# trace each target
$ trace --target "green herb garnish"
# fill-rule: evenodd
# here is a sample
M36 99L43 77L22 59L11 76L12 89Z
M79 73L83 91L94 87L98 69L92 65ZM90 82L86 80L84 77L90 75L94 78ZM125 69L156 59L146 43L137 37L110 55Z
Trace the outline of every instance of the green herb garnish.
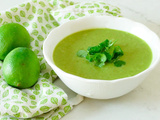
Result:
M99 45L91 47L88 47L87 51L83 50L79 50L77 53L77 56L84 58L90 62L95 62L95 65L99 67L101 67L105 65L105 63L109 62L111 63L115 63L113 64L117 67L122 67L120 66L125 65L125 62L121 60L118 60L118 58L124 54L121 48L119 47L121 46L114 46L114 45L116 41L112 42L111 40L106 39L106 40L99 44Z
M120 66L127 64L125 62L121 60L118 60L114 62L114 65L117 67L122 67Z

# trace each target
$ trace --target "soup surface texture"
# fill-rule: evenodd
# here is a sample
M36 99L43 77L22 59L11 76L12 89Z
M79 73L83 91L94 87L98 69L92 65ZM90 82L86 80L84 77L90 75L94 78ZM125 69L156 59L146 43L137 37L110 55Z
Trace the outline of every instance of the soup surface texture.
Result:
M58 67L64 71L71 74L90 79L94 79L111 80L116 79L133 76L143 71L148 68L151 63L152 59L152 52L150 48L146 42L138 37L134 35L127 32L105 28L100 28L96 29L92 29L86 30L71 34L59 42L53 52L53 60ZM112 41L116 40L118 41L114 44L120 46L124 53L124 55L120 57L120 60L122 60L126 62L126 64L120 67L116 67L113 63L106 63L106 65L101 68L95 66L93 62L88 62L85 58L81 58L76 55L77 51L82 50L86 50L90 46L95 46L107 39L112 40Z

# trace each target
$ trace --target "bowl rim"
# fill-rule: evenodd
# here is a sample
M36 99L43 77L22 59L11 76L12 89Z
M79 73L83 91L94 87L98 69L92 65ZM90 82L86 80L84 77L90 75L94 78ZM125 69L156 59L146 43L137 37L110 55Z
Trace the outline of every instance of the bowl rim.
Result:
M57 66L55 65L54 61L50 60L48 56L45 54L47 51L45 49L47 43L49 38L50 38L51 35L52 37L52 32L56 31L58 29L62 29L64 25L71 24L75 24L76 22L80 22L89 18L90 19L97 18L97 17L102 19L104 17L110 17L116 19L123 19L131 22L135 24L137 24L143 27L149 31L155 36L157 37L157 42L160 46L160 40L157 34L155 33L146 26L143 24L132 20L124 17L107 16L87 16L71 21L69 21L59 26L58 27L53 29L49 34L45 40L43 44L43 53L44 57L50 66L52 67L55 72L57 71L55 70L54 69L56 69L62 73L60 74L64 74L69 77L77 80L78 79L80 81L88 82L101 83L113 83L121 81L124 81L130 79L130 80L139 76L150 71L159 63L160 59L160 54L158 54L158 56L156 60L155 59L154 63L151 63L148 68L137 74L129 77L120 78L111 80L94 79L91 79L82 77L69 73L66 72L61 69ZM160 49L157 50L159 50L158 53L160 53ZM61 40L55 45L56 46ZM151 49L152 53L154 52ZM56 48L52 49L54 50ZM74 31L73 33L75 33ZM53 50L52 53L53 54ZM150 48L150 45L149 46ZM57 75L58 77L58 74Z

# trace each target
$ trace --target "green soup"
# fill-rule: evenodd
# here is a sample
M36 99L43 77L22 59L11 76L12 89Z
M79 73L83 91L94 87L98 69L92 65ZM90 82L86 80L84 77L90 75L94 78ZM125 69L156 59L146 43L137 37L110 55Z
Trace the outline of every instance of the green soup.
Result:
M60 42L58 44L53 52L53 59L56 65L57 66L64 71L71 74L79 76L85 78L94 79L111 80L116 79L133 76L143 71L148 68L151 63L152 59L152 53L150 48L145 41L134 35L123 31L104 28L100 29L91 29L78 32L70 35L65 38ZM116 40L118 41L114 44L120 46L124 53L124 54L120 59L126 62L126 64L120 67L116 67L113 63L107 63L104 67L100 68L94 65L94 63L90 62L83 58L77 57L76 53L80 50L86 50L90 46L95 46L107 39L112 40Z

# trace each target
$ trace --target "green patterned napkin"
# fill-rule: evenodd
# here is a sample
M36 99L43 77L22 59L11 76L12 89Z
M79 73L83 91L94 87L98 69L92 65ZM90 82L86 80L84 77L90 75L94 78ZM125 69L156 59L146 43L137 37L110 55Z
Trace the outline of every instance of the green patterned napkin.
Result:
M32 1L22 4L16 7L10 9L1 13L0 14L0 26L7 23L14 22L18 23L26 27L29 32L31 36L31 46L32 50L36 53L40 61L41 67L41 71L40 76L38 81L32 88L26 89L22 89L22 90L14 88L6 84L3 77L2 72L2 63L0 60L0 118L5 120L12 119L17 120L21 118L25 119L31 118L36 120L43 119L48 119L57 120L61 118L73 108L73 105L80 103L83 99L83 97L79 95L72 100L68 99L68 95L60 88L54 85L53 82L57 76L51 68L46 62L43 56L42 51L43 42L46 37L51 30L58 26L70 20L74 20L74 19L88 15L107 15L120 16L120 12L119 8L112 6L102 2L78 3L73 3L72 1L64 0L32 0Z
M111 5L104 2L99 2L93 1L91 2L84 2L73 4L75 5L68 6L65 4L61 4L60 7L59 6L57 10L52 10L51 13L60 25L61 24L62 24L71 20L76 20L74 19L80 18L86 16L94 16L101 15L116 16L121 17L120 10L118 7L114 6Z

